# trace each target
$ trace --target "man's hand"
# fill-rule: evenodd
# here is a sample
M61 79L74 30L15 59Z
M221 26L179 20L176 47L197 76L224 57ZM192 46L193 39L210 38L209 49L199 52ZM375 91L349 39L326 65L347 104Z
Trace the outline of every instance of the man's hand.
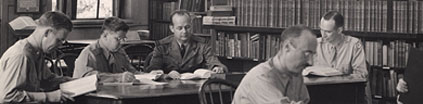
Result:
M135 77L131 72L126 72L122 73L121 77L122 76L121 78L123 78L119 81L123 83L128 82L132 82L137 79Z
M292 100L290 104L305 104L301 101L297 101L299 102L293 101Z
M218 73L224 73L224 71L223 67L222 67L217 66L213 68L212 71Z
M408 90L407 83L402 79L400 79L396 88L398 92L404 93L408 92Z
M46 100L49 102L57 102L70 101L74 101L74 99L70 96L74 94L73 93L65 91L63 91L59 89L60 90L56 90L51 92L46 92Z
M180 73L174 70L172 70L172 71L168 73L168 76L173 79L179 79L181 77Z

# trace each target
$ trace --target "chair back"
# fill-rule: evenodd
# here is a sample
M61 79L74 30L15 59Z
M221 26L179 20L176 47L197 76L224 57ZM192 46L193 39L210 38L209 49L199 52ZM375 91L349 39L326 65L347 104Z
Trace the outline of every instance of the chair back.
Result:
M199 96L200 104L229 104L232 102L234 93L237 87L237 84L235 84L229 81L222 79L209 79L206 81L200 86L198 94Z

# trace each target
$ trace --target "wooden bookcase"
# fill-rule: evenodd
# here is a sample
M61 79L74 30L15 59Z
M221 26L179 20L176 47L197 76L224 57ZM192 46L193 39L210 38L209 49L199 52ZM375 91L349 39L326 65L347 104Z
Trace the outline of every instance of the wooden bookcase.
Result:
M170 18L171 13L176 10L185 10L189 11L192 16L194 17L193 22L193 29L194 35L197 35L203 37L209 38L210 36L210 30L208 29L203 29L202 22L202 16L206 14L204 11L205 0L149 0L149 28L152 40L158 40L168 36L169 35L173 33L169 30Z
M231 72L246 72L253 67L261 62L265 61L270 57L274 55L277 50L271 48L277 46L278 40L274 37L279 37L281 33L286 27L298 24L303 24L311 27L317 35L321 35L318 26L321 16L326 12L330 10L336 10L343 14L345 18L344 34L353 36L362 39L365 49L367 60L371 67L369 69L369 80L371 84L373 98L379 103L395 103L395 98L398 93L395 90L396 83L406 67L408 51L410 47L422 48L423 44L423 7L423 1L419 0L228 0L230 5L234 6L236 19L236 25L205 25L206 28L211 29L211 42L215 53L224 64L228 65ZM255 34L260 34L260 38L256 40ZM252 53L257 56L251 56Z

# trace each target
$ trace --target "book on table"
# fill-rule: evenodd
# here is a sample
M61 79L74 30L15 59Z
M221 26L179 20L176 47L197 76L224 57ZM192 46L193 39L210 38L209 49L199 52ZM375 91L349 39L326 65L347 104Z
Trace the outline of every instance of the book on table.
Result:
M61 90L73 93L74 94L70 96L73 97L79 96L86 93L94 91L97 89L97 76L96 74L80 78L70 81L60 84L60 88Z
M323 66L309 66L311 67L307 67L303 70L302 75L306 76L307 75L325 76L332 76L343 75L343 73L334 68Z

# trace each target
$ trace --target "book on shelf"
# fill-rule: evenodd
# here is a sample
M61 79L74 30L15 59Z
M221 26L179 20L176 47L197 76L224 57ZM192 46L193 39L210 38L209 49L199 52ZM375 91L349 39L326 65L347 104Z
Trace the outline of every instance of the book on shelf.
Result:
M37 26L35 22L31 17L27 16L20 16L16 18L10 22L9 23L9 24L13 30L34 30L36 27Z
M73 97L79 96L86 93L94 91L97 89L97 76L96 74L80 78L70 81L60 84L60 88L61 90L73 93L74 94L70 96Z
M325 76L333 76L342 75L344 74L336 69L330 67L322 66L309 66L311 67L307 67L303 70L302 74L303 76L310 75Z

